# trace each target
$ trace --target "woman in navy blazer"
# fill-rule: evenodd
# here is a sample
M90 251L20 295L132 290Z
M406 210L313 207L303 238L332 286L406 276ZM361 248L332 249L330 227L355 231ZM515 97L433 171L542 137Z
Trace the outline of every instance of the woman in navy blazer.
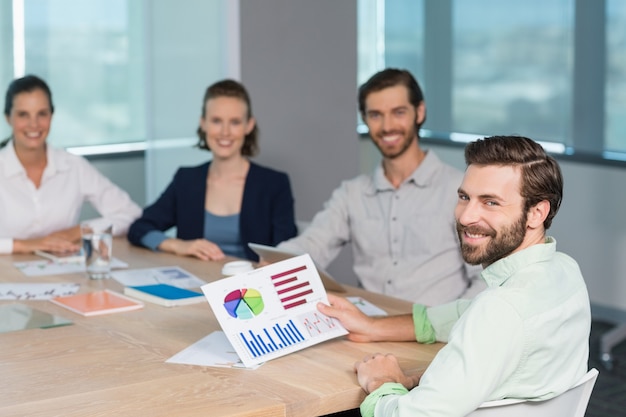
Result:
M145 208L141 217L132 224L128 233L128 239L132 244L182 255L194 256L206 260L218 260L227 255L247 258L255 261L259 258L246 246L249 241L273 246L296 235L293 196L287 174L251 162L248 158L256 153L258 128L252 114L249 96L242 84L232 80L224 80L211 85L205 93L198 133L199 138L198 147L213 151L213 161L194 167L181 167L162 195L151 205ZM169 238L163 233L173 227L177 227L176 238Z

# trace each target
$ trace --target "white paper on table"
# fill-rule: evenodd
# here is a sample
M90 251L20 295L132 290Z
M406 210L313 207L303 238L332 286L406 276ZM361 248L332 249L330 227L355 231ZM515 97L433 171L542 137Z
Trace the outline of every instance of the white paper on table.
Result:
M369 316L386 316L389 314L385 311L367 300L357 296L350 296L346 298L365 314Z
M125 286L136 286L160 284L166 284L181 288L197 288L207 283L185 270L177 266L168 266L166 267L135 269L131 269L123 271L115 271L111 273L112 277L121 284Z
M315 266L309 255L305 254L207 284L201 287L224 332L243 363L248 367L291 353L348 333L338 321L324 315L317 310L317 302L328 303L327 295Z
M56 297L76 294L78 292L80 285L76 283L0 283L0 300L48 300Z
M225 335L223 331L215 331L207 336L188 347L166 360L166 363L171 363L203 366L220 367L250 369L257 369L261 364L247 368L242 362Z
M27 276L37 276L58 275L87 272L84 262L56 263L50 260L44 259L42 260L19 262L14 263L14 266ZM116 258L111 259L111 269L119 269L128 267L127 263Z

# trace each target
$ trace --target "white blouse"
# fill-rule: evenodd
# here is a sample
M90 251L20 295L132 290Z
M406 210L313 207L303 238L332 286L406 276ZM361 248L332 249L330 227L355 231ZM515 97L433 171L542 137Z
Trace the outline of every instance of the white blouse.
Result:
M112 223L114 235L122 235L126 233L130 224L141 215L141 208L131 200L128 194L114 184L83 158L69 153L63 150L47 146L47 165L44 171L40 187L36 188L18 159L14 149L13 142L9 142L4 148L0 149L0 254L13 253L13 239L28 239L42 237L56 231L77 225L83 203L87 201L99 212L103 219Z

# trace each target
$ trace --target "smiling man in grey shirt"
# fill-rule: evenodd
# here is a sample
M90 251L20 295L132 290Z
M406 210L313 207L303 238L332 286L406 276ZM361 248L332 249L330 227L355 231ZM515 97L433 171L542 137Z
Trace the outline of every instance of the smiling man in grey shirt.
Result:
M478 279L479 269L470 267L462 260L455 227L454 210L457 199L457 189L462 179L462 173L440 161L432 150L427 151L420 148L418 132L426 117L426 108L421 89L412 75L405 70L387 69L372 76L359 90L359 109L373 142L381 152L382 162L371 175L362 175L350 180L344 181L302 234L279 245L280 249L309 254L323 269L335 258L344 245L351 243L354 261L354 270L361 284L365 289L428 305L436 305L462 297L471 297L485 287Z

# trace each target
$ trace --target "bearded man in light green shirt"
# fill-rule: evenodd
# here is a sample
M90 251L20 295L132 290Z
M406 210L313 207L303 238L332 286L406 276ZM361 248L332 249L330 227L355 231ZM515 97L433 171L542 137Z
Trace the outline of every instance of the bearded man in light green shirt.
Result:
M467 263L483 265L482 277L488 288L472 300L461 300L431 308L415 304L412 315L378 318L367 317L350 303L339 297L329 295L330 306L318 305L322 313L340 320L350 332L348 339L362 342L416 340L421 343L446 342L423 375L411 375L404 373L393 355L372 354L354 365L358 381L368 395L361 406L362 416L423 416L462 417L473 411L483 402L506 398L544 400L557 396L571 387L587 372L591 318L588 293L578 265L571 257L556 251L556 240L545 234L558 210L562 199L563 180L558 164L540 145L528 138L513 136L489 137L467 145L465 152L467 167L463 181L458 190L458 201L455 213L463 258Z

